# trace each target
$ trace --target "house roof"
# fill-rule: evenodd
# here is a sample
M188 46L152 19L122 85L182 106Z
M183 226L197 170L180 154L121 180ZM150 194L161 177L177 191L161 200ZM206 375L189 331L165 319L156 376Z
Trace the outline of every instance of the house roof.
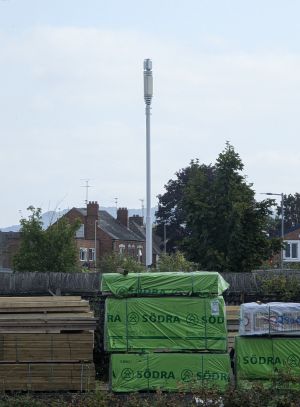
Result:
M117 220L106 211L102 210L98 210L99 219L98 226L106 233L112 238L117 240L138 241L142 241L146 239L140 238L140 236L124 226ZM74 208L78 211L84 216L86 216L87 212L86 208Z
M133 218L129 218L129 226L132 231L137 235L139 236L141 240L146 240L146 230L144 226L141 226L136 223ZM159 255L160 254L161 254L160 246L159 246L161 242L160 238L157 235L153 234L152 234L152 248L154 253Z
M284 235L288 234L294 231L299 229L300 231L300 224L296 224L296 225L292 227L285 231L284 230Z

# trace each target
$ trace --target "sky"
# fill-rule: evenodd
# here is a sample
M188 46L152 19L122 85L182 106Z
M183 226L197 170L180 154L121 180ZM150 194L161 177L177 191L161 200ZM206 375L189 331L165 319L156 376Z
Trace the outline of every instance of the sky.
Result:
M16 224L29 205L41 207L43 211L83 206L86 197L85 180L89 179L88 199L98 201L101 206L114 206L116 196L120 207L140 208L142 199L146 198L146 180L145 110L143 95L143 60L150 57L153 62L154 92L151 123L152 206L157 205L157 195L164 192L164 186L179 169L187 166L195 158L206 164L214 163L228 140L241 156L248 182L253 184L258 199L262 199L261 192L290 193L300 192L298 177L300 165L300 23L300 2L296 0L185 0L151 0L0 0L0 175L1 179L0 228Z

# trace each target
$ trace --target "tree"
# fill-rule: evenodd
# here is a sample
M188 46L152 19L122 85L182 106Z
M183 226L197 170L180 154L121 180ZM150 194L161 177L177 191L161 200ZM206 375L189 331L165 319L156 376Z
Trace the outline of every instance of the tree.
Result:
M176 213L176 208L180 208L180 224L184 231L177 239L188 260L198 263L201 269L223 271L248 271L260 265L263 260L267 259L280 250L280 239L269 239L265 232L273 201L268 199L257 203L254 198L254 192L251 184L247 184L246 179L242 174L243 164L239 156L230 144L226 143L224 151L220 153L214 166L198 165L193 167L191 171L185 170L187 176L181 186L181 193L180 200L169 202L169 213ZM168 195L158 197L166 205L165 201ZM172 185L170 181L167 186Z
M77 259L78 255L75 240L75 233L81 223L78 220L71 225L64 217L60 219L46 230L43 230L43 226L41 214L41 209L30 206L28 209L30 214L28 219L22 218L20 222L21 224L21 242L19 251L14 257L14 269L17 271L38 271L45 272L49 271L58 272L69 272L77 270Z
M158 195L159 202L156 214L157 223L156 228L156 234L163 239L164 237L164 227L166 227L167 241L167 252L171 252L175 251L180 242L186 236L185 217L182 207L182 201L184 194L184 189L188 181L192 176L199 168L199 164L198 160L192 160L189 166L180 170L175 174L177 179L173 180L169 180L165 187L166 191L163 195Z
M166 254L161 254L158 261L157 267L158 271L163 272L180 272L184 271L188 272L190 271L194 271L198 269L198 265L194 263L187 260L181 252L177 251L176 253Z
M300 194L296 193L293 195L291 194L283 196L284 214L284 227L285 231L299 224L300 224ZM277 205L277 228L278 233L281 233L281 205Z
M129 256L121 255L116 253L112 253L103 256L100 261L99 269L103 273L113 273L117 272L117 269L120 268L126 270L130 272L142 272L146 271L145 266L133 258Z

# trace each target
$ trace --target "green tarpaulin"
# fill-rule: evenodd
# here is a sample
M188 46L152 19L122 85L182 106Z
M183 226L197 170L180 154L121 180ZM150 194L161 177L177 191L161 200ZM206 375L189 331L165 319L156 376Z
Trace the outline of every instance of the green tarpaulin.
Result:
M228 287L228 284L219 273L215 272L195 271L197 272L167 272L161 273L157 272L139 273L129 273L125 276L118 273L108 273L102 275L101 286L102 292L112 293L115 296L119 297L142 296L186 295L209 296L221 295Z
M209 298L187 297L150 297L146 298L134 298L120 299L110 298L106 299L105 314L105 347L107 351L120 351L134 352L143 350L162 351L190 350L205 351L203 350L225 352L227 348L227 332L224 301L222 297Z
M300 379L300 338L274 337L270 338L264 337L236 337L235 342L236 370L237 384L241 387L245 387L248 381L258 381L262 382L279 379L284 376L289 376Z
M228 354L204 354L172 353L166 354L163 353L159 354L111 354L110 379L112 390L116 392L126 392L154 390L160 389L163 391L189 391L198 389L211 387L225 390L229 383L230 373L230 363Z

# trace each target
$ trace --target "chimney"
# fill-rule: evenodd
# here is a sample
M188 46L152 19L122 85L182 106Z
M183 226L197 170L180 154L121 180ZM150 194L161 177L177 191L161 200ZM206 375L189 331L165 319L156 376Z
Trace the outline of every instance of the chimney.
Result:
M138 225L139 226L143 226L143 217L139 215L136 214L129 218L130 220L131 221Z
M86 227L85 239L93 239L95 234L95 222L99 220L99 213L98 215L99 209L99 205L97 201L89 201L87 205Z
M117 219L121 224L127 228L128 228L128 209L126 208L118 208L117 213Z

